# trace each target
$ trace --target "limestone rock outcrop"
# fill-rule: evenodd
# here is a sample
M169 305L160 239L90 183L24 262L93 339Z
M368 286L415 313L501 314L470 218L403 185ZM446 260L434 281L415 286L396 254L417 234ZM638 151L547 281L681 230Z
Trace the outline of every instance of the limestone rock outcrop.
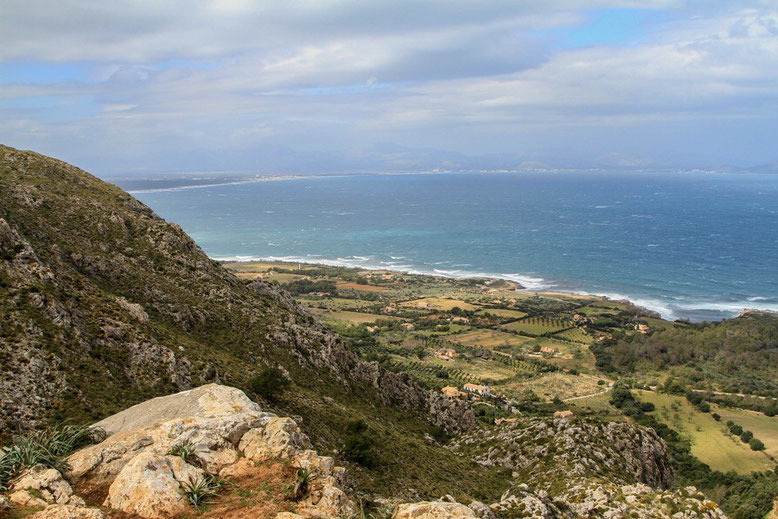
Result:
M477 517L472 509L464 505L455 502L437 501L426 501L424 502L400 504L396 509L393 515L393 519L475 519Z
M345 469L336 467L332 458L318 455L311 447L311 442L293 420L263 411L240 390L215 384L205 386L141 403L94 424L106 431L106 440L76 452L67 459L70 469L66 475L78 488L90 493L106 495L103 506L137 517L151 519L174 517L192 511L182 492L183 487L209 477L223 476L248 477L263 463L282 460L294 469L308 471L310 481L306 494L295 504L295 512L303 517L336 517L353 512L353 504L343 490L346 477ZM60 478L66 489L50 485L55 503L71 503L76 496L67 497L70 486ZM53 474L48 480L57 481Z
M11 488L11 492L8 499L11 503L21 506L46 506L51 504L68 505L72 507L85 507L84 501L79 497L75 495L72 488L59 471L40 465L36 465L25 472L15 481Z

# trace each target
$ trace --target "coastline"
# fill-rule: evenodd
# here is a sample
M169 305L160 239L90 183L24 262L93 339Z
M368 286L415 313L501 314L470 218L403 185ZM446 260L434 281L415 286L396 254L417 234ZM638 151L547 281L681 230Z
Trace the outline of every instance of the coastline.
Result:
M343 258L333 260L329 259L282 257L272 256L214 256L210 258L221 263L246 263L257 262L276 263L295 267L299 265L326 266L377 272L384 271L437 278L460 279L476 279L498 281L508 281L519 285L522 293L564 297L590 297L618 303L626 303L668 321L688 320L694 322L704 321L681 318L658 311L666 308L650 303L646 305L644 299L609 293L594 293L583 291L569 291L554 289L552 284L543 283L543 278L508 274L465 272L458 274L453 271L429 271L380 265L373 266L356 263L367 258L351 260ZM745 311L753 310L761 312L778 313L775 309L744 306L736 310L727 307L731 315L711 320L710 322L725 320L736 317ZM520 280L532 280L527 284ZM700 303L700 308L705 309L704 304ZM717 303L710 303L711 307Z

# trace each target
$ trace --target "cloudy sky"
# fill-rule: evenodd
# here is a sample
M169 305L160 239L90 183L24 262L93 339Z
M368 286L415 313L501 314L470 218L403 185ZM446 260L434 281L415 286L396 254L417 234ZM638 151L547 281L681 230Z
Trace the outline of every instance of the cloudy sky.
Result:
M121 1L81 0L1 0L0 5L0 143L54 155L103 176L193 171L292 172L452 168L591 167L676 167L751 166L778 162L778 3L773 0L512 1L508 0L211 0Z

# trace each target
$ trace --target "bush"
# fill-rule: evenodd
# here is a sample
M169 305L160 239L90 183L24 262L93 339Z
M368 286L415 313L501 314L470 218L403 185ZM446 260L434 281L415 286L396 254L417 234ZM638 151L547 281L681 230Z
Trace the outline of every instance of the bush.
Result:
M750 448L755 451L761 451L765 450L765 446L763 442L761 440L754 438L752 438L749 442Z
M278 368L263 368L262 371L250 380L248 386L251 391L258 395L270 400L274 400L282 394L291 383Z
M730 430L734 435L739 436L743 433L743 429L742 426L736 424L732 424L734 425L730 426Z
M655 410L655 405L651 402L640 402L640 407L643 412L651 412Z
M62 471L69 468L64 458L77 449L82 446L102 441L105 437L105 432L101 429L88 426L66 425L51 428L18 438L12 445L1 450L2 454L0 458L0 490L4 489L8 481L17 475L23 470L39 464Z
M343 451L344 456L348 459L366 467L370 467L375 464L375 460L373 452L373 446L374 442L368 434L368 425L362 420L355 420L347 423L346 428L346 436Z
M719 421L721 420L721 416L717 413L713 412L711 416L715 419L713 420Z
M753 434L751 431L745 430L740 436L741 440L745 443L749 443L753 438Z

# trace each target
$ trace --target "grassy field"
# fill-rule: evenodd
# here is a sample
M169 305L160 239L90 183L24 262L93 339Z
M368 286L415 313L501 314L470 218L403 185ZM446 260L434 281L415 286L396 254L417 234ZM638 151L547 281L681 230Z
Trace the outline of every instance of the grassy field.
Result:
M519 332L537 336L547 333L552 333L557 332L572 326L572 322L562 319L555 319L535 317L530 317L504 325L503 329L511 331Z
M467 346L487 349L491 349L503 346L518 346L531 341L531 338L516 335L489 329L477 329L470 332L448 336L447 339L454 341Z
M357 299L352 299L333 297L328 297L324 298L299 298L298 301L306 306L314 308L325 308L331 310L348 310L357 309L361 310L367 308L381 306L381 304L374 301L368 301Z
M439 297L426 297L400 303L401 306L412 308L427 309L434 310L449 311L458 306L460 309L470 311L475 310L479 307L462 300Z
M260 262L248 261L246 262L228 262L224 263L224 267L235 272L245 272L249 273L264 272L274 268L287 270L294 269L299 265L294 263L272 262Z
M378 319L387 320L396 320L399 318L383 315L366 313L362 312L344 311L324 311L314 308L310 310L320 318L324 320L345 322L353 326L375 323Z
M709 413L702 413L695 408L683 397L674 396L647 391L636 391L636 396L643 401L651 402L657 407L653 413L657 419L671 427L690 440L692 452L698 459L714 469L725 471L732 470L744 474L754 471L772 470L774 463L769 460L765 454L753 451L738 438L725 434L726 428L724 419L720 422L715 421Z
M540 397L546 400L551 400L555 397L562 399L593 394L604 390L604 388L591 379L559 372L554 372L535 378L524 381L513 382L504 386L507 389L520 393L527 390L532 390Z
M372 292L381 292L389 290L389 288L382 286L369 285L361 284L350 282L337 282L336 285L337 288L343 290L358 290Z
M724 407L713 404L711 407L713 411L718 413L722 418L722 423L730 420L742 426L744 430L749 430L754 433L755 437L763 441L766 447L765 453L778 459L778 416L770 417L758 412L754 411Z
M499 317L509 319L520 319L528 315L527 313L517 310L508 309L500 308L485 308L479 311L475 314L478 315L490 314Z
M593 336L587 333L583 329L579 328L573 328L554 334L554 337L563 339L574 342L585 344L591 344L595 339Z

